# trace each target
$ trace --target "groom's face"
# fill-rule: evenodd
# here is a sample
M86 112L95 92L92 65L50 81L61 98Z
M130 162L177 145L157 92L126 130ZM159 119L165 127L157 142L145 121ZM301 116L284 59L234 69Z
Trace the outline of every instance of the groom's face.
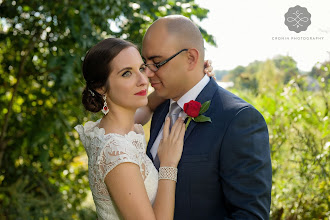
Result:
M186 52L184 51L159 68L157 71L153 71L147 68L146 72L152 87L153 87L158 95L164 98L177 100L184 94L185 72L185 68ZM146 64L155 64L160 63L180 51L182 48L176 43L177 41L174 36L169 35L164 27L160 26L156 26L147 32L143 40L142 55L144 59Z

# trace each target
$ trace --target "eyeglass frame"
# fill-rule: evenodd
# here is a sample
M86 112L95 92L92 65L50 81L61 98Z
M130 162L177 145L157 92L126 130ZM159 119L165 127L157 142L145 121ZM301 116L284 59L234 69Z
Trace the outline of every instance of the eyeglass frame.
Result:
M150 70L154 72L158 71L160 67L161 67L171 60L182 52L184 51L188 51L188 49L183 49L181 50L167 59L159 63L155 64L155 63L150 64L146 64L144 65L150 69ZM156 69L157 67L157 70L154 70L149 67L150 66L152 66L150 65L155 66Z

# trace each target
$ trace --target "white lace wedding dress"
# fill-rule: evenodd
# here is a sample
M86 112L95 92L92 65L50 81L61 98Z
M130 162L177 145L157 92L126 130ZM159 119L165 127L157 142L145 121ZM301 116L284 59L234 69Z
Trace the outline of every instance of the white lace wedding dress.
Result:
M109 193L106 186L104 179L108 173L118 165L122 163L129 162L136 164L140 167L140 171L143 178L146 190L151 204L153 204L156 196L158 185L158 173L152 162L146 154L146 142L142 125L135 123L134 130L125 135L122 135L113 133L105 134L105 129L97 127L100 120L95 122L89 121L84 126L78 125L74 128L78 131L81 140L86 150L88 157L89 184L91 189L98 217L98 219L122 219L119 211Z

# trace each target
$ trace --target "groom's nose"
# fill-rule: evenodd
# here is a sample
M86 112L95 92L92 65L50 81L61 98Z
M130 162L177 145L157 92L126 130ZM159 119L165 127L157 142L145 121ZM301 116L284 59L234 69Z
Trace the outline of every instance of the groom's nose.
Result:
M145 71L146 71L146 76L149 78L153 77L155 75L155 71L154 73L153 71L148 68L150 67L147 67Z

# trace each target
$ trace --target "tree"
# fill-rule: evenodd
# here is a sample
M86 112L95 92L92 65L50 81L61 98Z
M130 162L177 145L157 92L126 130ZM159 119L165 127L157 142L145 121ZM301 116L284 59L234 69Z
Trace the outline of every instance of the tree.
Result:
M298 70L296 61L291 57L289 56L278 56L273 59L273 60L277 69L278 68L280 71L284 72L284 80L283 78L284 84L287 84L290 80L294 78L299 74L299 70Z
M329 216L330 204L330 187L328 183L330 175L330 151L329 98L330 94L329 89L330 63L325 63L321 64L317 67L313 68L312 72L307 75L298 74L292 77L288 83L284 84L284 77L291 68L284 68L281 70L274 60L268 60L260 64L260 68L256 68L256 78L258 81L258 91L256 94L253 87L248 89L242 90L238 87L230 90L249 102L262 113L268 126L271 152L273 181L272 188L272 201L270 214L271 218L276 220L285 219L325 219ZM319 90L310 90L308 86L310 74L318 74L316 79L319 86ZM248 66L244 72L248 72Z
M224 77L225 76L227 75L229 71L225 70L214 70L215 76L218 81L221 81Z
M166 1L140 1L114 0L70 1L66 0L54 1L42 1L38 0L18 1L1 1L0 6L1 15L0 38L0 74L0 105L1 109L0 118L1 131L0 138L0 213L11 218L56 218L60 219L71 218L88 218L89 214L81 209L81 202L85 198L88 187L86 168L80 165L79 157L84 151L73 128L76 124L81 123L91 116L82 109L80 97L83 85L81 70L81 63L86 52L92 45L106 37L121 37L139 45L148 26L159 17L171 14L181 14L187 17L200 20L206 17L208 10L199 7L192 1L187 0L177 1L170 0ZM215 44L213 37L200 27L203 36L208 42ZM18 195L16 191L18 185L20 190Z

